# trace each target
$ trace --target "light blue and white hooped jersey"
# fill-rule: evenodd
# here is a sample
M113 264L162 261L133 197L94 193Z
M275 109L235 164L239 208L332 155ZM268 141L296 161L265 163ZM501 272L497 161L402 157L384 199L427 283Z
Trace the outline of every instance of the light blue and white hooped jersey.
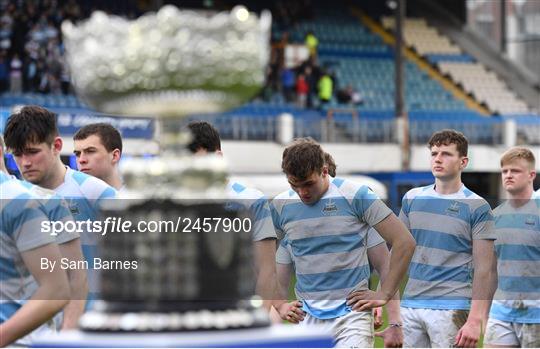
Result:
M276 239L277 237L273 224L268 202L266 196L258 190L253 188L249 188L238 182L228 181L227 188L228 196L235 202L239 204L251 214L252 222L252 235L253 241L260 241L266 239Z
M302 202L296 192L290 190L282 193L273 200L271 206L272 217L278 234L284 235L276 254L276 262L282 264L292 264L295 270L297 280L295 290L297 298L303 302L303 309L315 318L328 319L343 316L352 310L346 303L346 298L349 293L356 290L367 290L370 273L367 254L368 230L391 214L391 210L366 186L335 177L330 183L328 190L318 202L312 205L307 205ZM374 246L380 242L368 242Z
M490 312L490 317L503 321L522 323L540 323L540 195L534 193L531 200L523 206L516 208L511 205L510 201L506 201L494 210L497 239L494 244L497 255L498 271L498 286Z
M102 180L84 173L67 168L63 183L58 187L53 190L64 199L68 204L71 213L76 221L96 220L99 216L100 208L105 200L116 198L117 191ZM88 273L89 297L91 300L99 290L98 284L97 275L93 269L93 262L97 254L98 238L104 238L93 232L83 231L80 236L82 251L89 268Z
M74 218L70 211L68 203L59 195L53 191L45 188L43 188L26 181L20 181L20 183L37 197L42 205L50 222L63 222L74 221ZM58 232L55 239L58 244L62 244L73 240L80 237L79 233L75 230L71 231L66 231Z
M21 253L30 250L55 242L55 238L41 230L41 223L48 220L40 201L17 180L12 179L5 174L0 172L0 302L0 324L11 317L24 303L30 288L34 288L33 284L34 279L23 261Z
M469 310L472 295L473 263L472 252L473 240L495 240L493 221L493 215L489 204L482 198L468 189L463 185L457 193L446 195L437 194L433 185L411 189L403 198L400 217L416 240L416 248L409 269L409 277L401 303L402 307L453 310Z

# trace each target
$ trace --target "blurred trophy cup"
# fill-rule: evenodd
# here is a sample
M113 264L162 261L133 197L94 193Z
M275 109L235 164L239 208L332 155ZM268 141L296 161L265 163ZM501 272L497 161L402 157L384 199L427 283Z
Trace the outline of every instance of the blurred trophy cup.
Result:
M227 179L226 166L218 156L191 156L184 148L190 137L181 127L181 119L190 114L225 111L246 102L256 94L264 82L264 72L269 56L270 13L264 10L259 17L239 5L230 12L212 13L181 10L167 4L156 13L149 13L133 21L95 11L89 19L77 25L64 21L62 28L73 85L79 97L96 110L109 114L158 117L162 126L160 140L163 150L160 157L122 161L122 169L127 188L125 198L116 200L108 205L106 214L132 221L166 221L181 222L174 230L111 232L99 242L99 255L105 260L137 260L139 268L126 270L116 269L100 270L100 300L81 320L82 330L124 332L204 330L268 326L269 322L261 300L254 297L251 232L246 229L228 229L224 226L214 225L211 230L186 228L186 217L192 222L203 218L244 219L250 215L228 201L225 188Z

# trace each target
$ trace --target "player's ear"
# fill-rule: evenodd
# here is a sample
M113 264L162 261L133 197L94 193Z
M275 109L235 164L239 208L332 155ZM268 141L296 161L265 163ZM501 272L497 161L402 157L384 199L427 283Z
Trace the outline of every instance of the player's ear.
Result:
M52 144L52 149L55 154L55 155L60 153L62 149L63 145L63 142L61 137L55 137Z
M121 157L121 153L119 149L114 149L111 154L112 154L112 159L113 164L115 164L119 162Z
M461 160L461 169L465 169L467 167L469 160L470 159L466 156L464 156Z
M328 174L328 166L326 165L324 165L322 169L322 172L321 172L323 176L327 176Z

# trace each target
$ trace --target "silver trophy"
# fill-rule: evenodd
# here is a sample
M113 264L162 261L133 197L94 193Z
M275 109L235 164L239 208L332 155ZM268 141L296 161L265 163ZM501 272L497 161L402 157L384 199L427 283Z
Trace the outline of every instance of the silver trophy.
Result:
M270 13L265 11L258 17L240 5L229 12L213 13L182 10L168 4L155 13L150 13L132 21L98 12L77 26L65 21L62 27L73 85L79 97L96 110L111 114L158 117L162 126L161 143L163 151L159 158L123 161L122 167L127 187L125 199L116 200L108 209L107 213L133 220L173 220L178 217L243 219L249 214L230 207L225 189L227 177L226 165L220 157L193 157L184 150L190 136L181 130L181 119L190 114L225 111L246 102L256 94L264 82L264 72L269 56ZM218 228L211 232L185 231L110 233L100 246L100 254L107 259L138 259L138 270L110 270L101 272L101 301L81 319L82 329L93 331L170 331L237 328L264 326L269 323L260 301L253 298L253 286L250 233L245 231L226 231Z

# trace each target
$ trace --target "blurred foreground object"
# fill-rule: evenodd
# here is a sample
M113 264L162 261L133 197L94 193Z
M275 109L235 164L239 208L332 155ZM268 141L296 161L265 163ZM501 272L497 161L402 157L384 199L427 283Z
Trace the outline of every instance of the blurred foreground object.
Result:
M208 222L218 218L233 221L245 218L247 214L237 205L231 205L225 191L227 176L224 160L219 156L194 157L187 153L185 146L189 141L189 136L180 126L180 119L192 113L220 112L240 105L256 94L264 82L264 72L269 55L270 12L264 11L259 18L239 5L231 11L214 14L180 10L168 4L156 13L150 13L132 21L98 12L77 27L66 21L62 26L73 83L79 96L94 108L102 112L125 115L159 117L162 122L160 141L164 149L160 157L123 160L121 166L126 185L121 198L109 204L106 215L133 221L161 221L180 222L187 218L193 222ZM81 320L82 330L100 332L155 332L236 329L268 326L269 320L260 300L254 297L254 278L252 274L251 229L236 229L232 232L219 225L210 230L190 228L186 230L184 224L175 224L174 230L152 231L133 229L127 232L113 232L100 242L99 253L102 258L112 260L138 260L139 268L130 270L103 270L100 279L101 300Z
M92 107L106 113L176 117L194 113L217 112L240 105L256 94L264 81L264 68L268 62L271 15L265 10L259 18L241 6L236 6L230 13L223 12L212 15L198 12L178 9L171 5L166 5L156 13L147 14L133 21L96 11L90 18L76 27L70 22L63 22L62 27L74 87L81 98Z

